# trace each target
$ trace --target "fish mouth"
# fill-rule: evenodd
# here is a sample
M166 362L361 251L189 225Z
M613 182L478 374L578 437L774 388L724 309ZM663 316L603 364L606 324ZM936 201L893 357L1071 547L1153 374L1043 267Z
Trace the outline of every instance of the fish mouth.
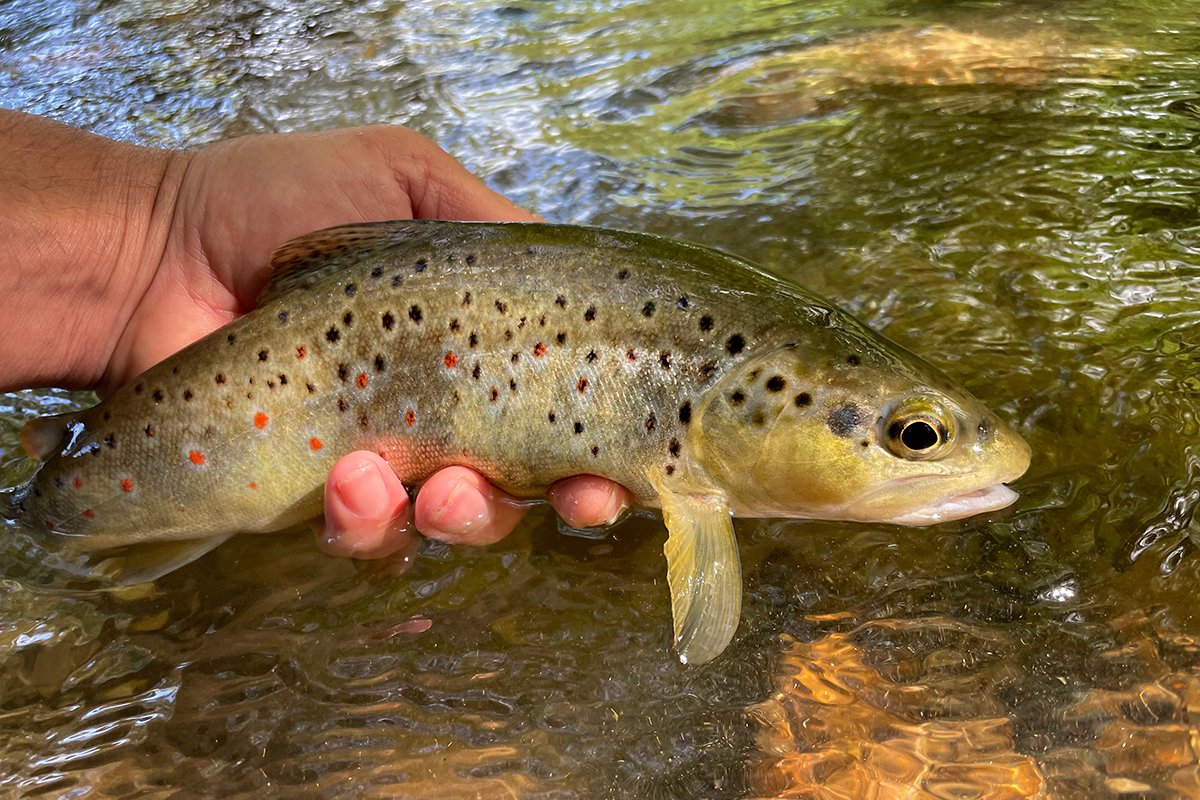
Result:
M983 513L999 510L1009 506L1019 497L1018 493L1002 483L999 483L968 491L946 495L923 505L919 508L890 517L878 519L882 522L908 526L925 526L962 519Z

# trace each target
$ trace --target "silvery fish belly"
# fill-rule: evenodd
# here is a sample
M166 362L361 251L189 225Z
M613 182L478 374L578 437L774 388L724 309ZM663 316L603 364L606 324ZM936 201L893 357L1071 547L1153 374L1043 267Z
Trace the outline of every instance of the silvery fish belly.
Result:
M175 565L237 532L273 532L321 514L323 480L338 456L355 449L377 450L410 485L448 464L468 465L516 496L538 497L557 479L587 472L627 485L642 505L663 509L677 651L684 661L703 662L720 653L734 634L740 612L740 569L731 516L837 519L925 525L1001 508L1017 496L1005 486L1028 468L1030 449L1015 432L935 369L803 288L770 276L741 259L707 248L640 234L574 226L405 221L340 227L296 239L279 250L260 308L151 368L94 409L30 422L23 433L25 448L46 463L15 500L17 513L77 551L95 552L122 545L173 542L180 552L163 563Z

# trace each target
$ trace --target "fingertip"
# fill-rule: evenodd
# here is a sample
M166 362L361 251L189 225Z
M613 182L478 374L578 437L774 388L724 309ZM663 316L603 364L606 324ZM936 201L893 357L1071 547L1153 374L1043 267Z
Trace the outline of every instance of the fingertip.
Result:
M477 472L464 467L452 466L439 471L422 486L415 503L414 516L416 526L425 536L449 543L479 545L492 544L506 537L525 515L526 509L513 498L493 486Z
M412 537L409 527L409 498L404 486L387 463L375 453L360 451L348 455L339 460L330 471L325 488L325 526L318 536L318 547L331 555L360 558L380 558L399 551Z
M581 475L559 481L549 489L548 498L552 506L567 525L577 528L593 527L614 523L633 503L632 494L625 487L610 480L595 475Z

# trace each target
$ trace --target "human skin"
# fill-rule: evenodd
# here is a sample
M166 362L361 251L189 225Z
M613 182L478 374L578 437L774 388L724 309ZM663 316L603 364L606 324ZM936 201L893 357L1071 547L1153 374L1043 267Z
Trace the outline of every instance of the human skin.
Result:
M0 295L6 299L6 323L0 353L0 391L31 387L95 388L103 396L182 347L251 310L267 277L271 252L294 236L335 224L404 218L512 221L539 219L487 188L432 142L400 126L374 126L321 132L240 137L187 152L161 150L116 142L35 116L0 109ZM332 468L325 488L325 520L316 542L327 554L377 559L405 550L413 542L413 530L451 543L490 544L509 534L528 509L467 468L450 466L429 477L412 503L404 486L379 455L364 451L347 454ZM580 476L555 483L547 499L569 526L586 527L613 521L632 501L627 489L595 476Z

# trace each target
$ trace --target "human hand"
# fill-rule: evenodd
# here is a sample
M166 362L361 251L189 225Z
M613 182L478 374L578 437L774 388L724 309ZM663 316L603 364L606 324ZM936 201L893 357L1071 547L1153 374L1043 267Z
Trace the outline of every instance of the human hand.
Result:
M254 308L258 291L267 282L271 252L294 236L336 224L404 218L522 221L538 219L490 190L429 140L402 127L378 126L324 132L243 137L211 145L191 153L166 153L110 142L35 118L6 112L0 123L11 123L7 144L24 155L37 147L21 143L22 134L33 143L54 139L58 159L35 176L49 186L62 183L63 149L78 156L72 179L88 164L117 165L95 170L97 186L120 186L129 175L130 197L106 204L120 210L100 221L90 253L111 252L111 272L99 267L100 285L63 288L82 294L89 316L66 357L48 352L41 362L70 361L70 374L44 376L59 384L96 386L106 394L175 351ZM343 457L332 469L325 489L326 519L317 544L331 554L377 559L399 550L412 540L412 527L444 541L485 545L505 537L524 515L526 507L489 484L479 474L462 467L446 468L427 479L413 504L394 472L373 452L356 452ZM570 526L586 527L614 520L633 500L626 489L593 475L561 480L549 493L549 501ZM74 236L90 245L88 225L78 220L74 209L96 203L77 194L65 196L57 215L69 220ZM36 365L14 365L0 383L34 385ZM41 194L13 206L21 213L46 197ZM34 183L22 173L13 185ZM29 264L27 274L35 274L41 266ZM107 317L96 308L114 307Z

